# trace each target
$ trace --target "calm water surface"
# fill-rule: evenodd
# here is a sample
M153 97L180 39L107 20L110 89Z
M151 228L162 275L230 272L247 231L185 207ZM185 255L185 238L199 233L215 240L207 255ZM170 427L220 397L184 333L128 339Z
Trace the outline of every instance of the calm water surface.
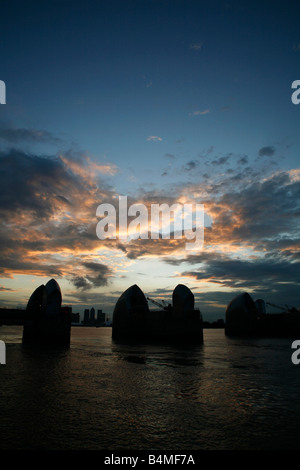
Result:
M196 347L176 347L160 345L123 345L112 342L110 328L94 328L72 327L71 348L58 350L23 348L21 340L23 330L18 327L0 327L0 338L6 342L6 365L0 365L0 449L91 450L249 450L300 450L300 367L291 362L291 339L257 339L247 340L227 338L222 330L204 330L204 344Z

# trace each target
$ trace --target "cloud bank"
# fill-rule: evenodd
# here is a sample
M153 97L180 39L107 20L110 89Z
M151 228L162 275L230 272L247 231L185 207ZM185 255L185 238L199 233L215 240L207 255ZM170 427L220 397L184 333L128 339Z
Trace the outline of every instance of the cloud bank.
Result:
M214 293L221 303L239 289L273 296L279 302L299 305L300 254L300 169L296 168L289 171L278 170L261 173L249 164L249 155L215 155L211 151L191 159L182 165L173 154L166 154L172 165L178 164L178 173L183 179L168 187L147 190L143 188L131 195L132 202L141 202L148 207L154 203L190 202L204 204L206 216L209 220L205 228L203 251L190 253L185 250L185 240L133 240L127 243L116 240L99 240L96 235L96 207L103 202L115 204L119 195L117 189L108 185L106 177L115 175L119 169L113 164L96 162L84 153L70 151L47 157L33 152L29 153L12 147L0 153L0 275L2 279L26 274L44 277L67 278L78 295L106 286L120 275L121 266L126 276L126 265L141 260L156 260L174 268L173 276L192 281L198 298L209 303ZM35 139L36 132L23 130L9 132L1 130L0 137L17 141ZM277 149L267 145L258 151L261 158L269 159ZM51 135L42 132L37 138L53 139ZM193 175L193 180L185 180L185 174ZM209 285L211 292L210 300L206 291Z

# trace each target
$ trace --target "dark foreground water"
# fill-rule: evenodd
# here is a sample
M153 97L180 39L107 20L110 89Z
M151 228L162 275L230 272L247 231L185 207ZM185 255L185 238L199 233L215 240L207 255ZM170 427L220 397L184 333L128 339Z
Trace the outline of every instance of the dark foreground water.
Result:
M69 450L246 450L300 450L300 367L292 363L291 339L259 339L247 340L226 338L223 330L204 330L204 344L196 347L182 347L139 345L141 346L119 345L112 342L110 328L94 328L72 327L71 348L66 350L26 349L21 344L22 329L18 327L0 327L0 338L6 342L6 365L0 365L0 449Z

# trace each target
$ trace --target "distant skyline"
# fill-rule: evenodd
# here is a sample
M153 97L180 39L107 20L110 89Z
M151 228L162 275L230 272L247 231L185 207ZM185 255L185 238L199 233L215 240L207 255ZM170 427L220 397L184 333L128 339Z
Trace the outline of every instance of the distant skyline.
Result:
M6 84L6 103L0 105L0 306L25 306L32 291L53 277L61 286L64 303L83 315L84 309L93 307L111 315L117 298L132 284L136 284L152 299L170 301L173 289L179 283L186 284L194 292L196 304L207 321L223 318L227 304L234 296L243 291L276 304L299 307L300 247L300 106L292 102L292 83L300 78L300 55L299 4L293 1L214 1L174 0L12 1L1 4L0 29L0 79ZM204 204L205 215L204 248L197 252L185 251L185 240L98 240L96 209L101 203L115 203L120 195L127 196L130 202L143 204L185 202Z

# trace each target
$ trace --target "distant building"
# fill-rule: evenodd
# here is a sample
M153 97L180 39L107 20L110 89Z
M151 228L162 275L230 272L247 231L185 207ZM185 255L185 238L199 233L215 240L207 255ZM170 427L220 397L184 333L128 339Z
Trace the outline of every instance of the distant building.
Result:
M71 322L74 323L80 323L80 314L78 313L72 313L71 318Z
M90 311L90 320L89 318L91 324L95 323L95 309L92 307Z
M97 314L97 323L100 324L100 325L105 323L105 313L101 310L103 309L98 309Z
M84 312L84 318L83 322L85 323L89 323L90 319L90 314L89 309L85 309Z
M82 322L82 324L86 325L95 326L105 326L106 323L105 312L102 311L102 309L98 309L97 312L97 318L96 316L96 312L94 307L90 308L92 309L85 309L84 312L84 318Z

